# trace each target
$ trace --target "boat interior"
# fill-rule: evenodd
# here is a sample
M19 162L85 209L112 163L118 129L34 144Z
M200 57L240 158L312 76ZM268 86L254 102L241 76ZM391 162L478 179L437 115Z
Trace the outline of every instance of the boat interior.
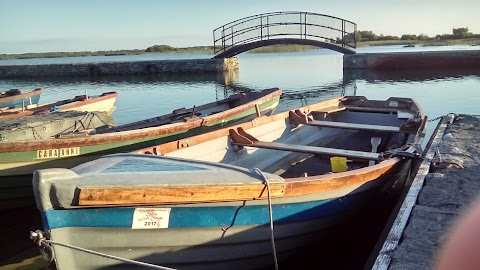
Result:
M393 156L399 156L414 158L418 156L418 146L412 147L417 137L417 132L425 123L426 119L422 119L413 111L401 110L380 110L368 107L348 109L344 108L334 110L330 108L311 111L305 114L298 110L289 112L288 118L279 120L268 124L250 128L246 130L241 127L229 129L229 141L218 139L196 145L187 142L188 147L169 153L164 153L160 155L197 159L230 164L248 168L258 168L265 172L272 173L285 177L301 177L346 171L374 165Z
M176 123L188 122L197 120L203 117L219 113L238 106L251 100L243 100L240 94L236 94L229 97L229 98L214 102L198 106L194 106L191 108L179 108L172 111L172 113L134 122L116 126L104 127L96 129L96 133L99 134L132 130L154 127Z

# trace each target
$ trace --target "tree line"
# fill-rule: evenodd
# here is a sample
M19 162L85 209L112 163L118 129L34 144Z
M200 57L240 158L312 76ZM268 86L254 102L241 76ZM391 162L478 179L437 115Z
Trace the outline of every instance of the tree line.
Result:
M386 36L382 34L378 35L370 31L357 31L355 34L355 39L353 39L353 35L346 36L346 42L351 44L354 40L358 42L377 41L398 40L423 41L427 41L438 40L436 41L445 40L465 39L474 38L480 38L480 34L476 34L469 32L468 27L463 27L461 28L453 28L452 34L447 34L437 35L433 37L429 37L428 35L424 34L414 35L416 34L404 34L400 37L391 35L386 35ZM341 42L341 40L337 40L337 42Z

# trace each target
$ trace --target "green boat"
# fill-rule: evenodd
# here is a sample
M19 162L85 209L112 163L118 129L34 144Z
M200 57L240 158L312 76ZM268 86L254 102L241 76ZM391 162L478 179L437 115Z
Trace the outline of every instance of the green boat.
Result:
M26 140L0 141L0 207L11 204L8 202L22 197L33 197L31 184L32 174L35 170L50 168L70 168L110 153L128 152L163 143L188 137L213 130L251 120L259 116L272 114L279 103L282 91L278 87L255 92L234 94L225 99L191 108L179 108L168 114L132 123L116 126L112 126L66 133L59 133L52 137ZM188 146L188 141L184 141L185 146Z

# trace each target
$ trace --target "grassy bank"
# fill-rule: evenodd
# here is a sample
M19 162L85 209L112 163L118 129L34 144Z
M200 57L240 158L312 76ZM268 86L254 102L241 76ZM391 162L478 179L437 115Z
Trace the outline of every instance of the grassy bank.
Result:
M127 50L105 51L93 51L71 52L59 52L37 53L11 54L0 54L0 60L15 59L48 58L71 57L96 56L136 55L145 54L156 54L160 53L177 54L194 54L213 55L213 46L195 46L197 47L175 48L172 50L161 52L147 52L144 50ZM404 45L427 46L441 46L464 45L480 46L480 39L464 39L429 41L396 40L376 41L358 42L357 47L379 46L392 45ZM308 50L318 49L318 47L302 45L292 45L273 45L271 46L258 48L248 52L251 53L268 53L291 52L307 51Z
M161 52L147 52L144 50L113 50L111 51L92 51L70 52L55 52L35 53L13 54L0 54L0 60L15 59L47 58L74 57L97 56L107 56L130 55L153 54L157 54ZM161 53L184 54L213 54L213 47L192 47L188 48L178 48L174 51L163 52Z
M394 40L376 41L358 42L357 47L379 46L392 45L409 45L409 44L421 46L441 46L464 45L473 45L477 46L480 45L480 39L476 38L477 39L463 39L441 40L429 40L425 41L415 40Z

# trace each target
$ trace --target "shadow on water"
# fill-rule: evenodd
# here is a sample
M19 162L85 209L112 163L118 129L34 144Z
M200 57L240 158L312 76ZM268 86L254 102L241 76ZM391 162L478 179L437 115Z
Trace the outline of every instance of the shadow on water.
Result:
M0 267L2 261L15 255L21 252L34 247L33 243L29 238L29 232L41 228L41 219L38 210L34 203L28 203L21 207L0 210L0 214L2 217L0 223L0 229L3 233L0 239Z

